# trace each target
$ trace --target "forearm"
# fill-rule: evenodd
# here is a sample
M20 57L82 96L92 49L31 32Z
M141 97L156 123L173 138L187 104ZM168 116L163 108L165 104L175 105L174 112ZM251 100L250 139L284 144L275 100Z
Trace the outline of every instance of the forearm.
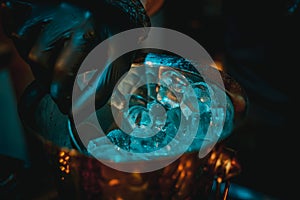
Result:
M53 5L63 3L69 3L73 5L77 6L83 9L87 9L90 11L100 19L105 19L105 21L109 20L108 21L116 19L119 20L125 20L117 17L123 17L129 18L132 23L132 28L137 27L147 27L151 26L150 19L146 12L144 7L140 0L87 0L83 1L77 0L53 0L49 1L29 0L20 0L22 1L14 0L0 0L0 3L5 3L3 4L10 5L6 2L16 2L34 5L37 4L49 4ZM120 16L112 16L111 13L115 13L117 10L120 14Z
M150 27L150 21L140 1L134 0L88 0L83 3L76 1L50 1L41 3L36 1L28 1L7 1L7 3L2 5L4 13L7 14L3 21L5 24L4 28L7 36L12 38L19 53L22 57L29 64L36 79L49 90L52 98L56 101L63 113L69 112L69 110L72 88L74 79L81 62L88 52L96 45L107 38L126 30L139 27ZM139 38L147 37L147 28L145 30ZM89 33L93 33L91 37L86 37ZM129 69L130 64L127 64L126 69ZM88 9L81 8L82 5ZM61 2L70 2L65 4Z

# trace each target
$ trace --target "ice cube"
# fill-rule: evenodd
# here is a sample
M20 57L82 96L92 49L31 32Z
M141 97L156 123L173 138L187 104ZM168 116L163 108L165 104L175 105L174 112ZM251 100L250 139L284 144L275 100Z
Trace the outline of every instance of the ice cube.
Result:
M188 80L179 72L175 70L169 70L165 71L160 74L159 85L160 85L159 90L157 96L157 100L161 102L165 106L173 108L181 106L180 105L181 100L182 102L183 93L186 92L186 89L189 84Z
M210 104L211 98L213 94L213 91L206 82L202 82L203 81L199 82L195 82L190 85L192 86L197 97L199 101L203 103Z
M107 134L108 139L115 145L124 150L129 151L130 149L130 136L121 130L119 129L115 129L111 131Z
M167 116L166 110L158 101L152 100L154 101L150 101L147 105L147 108L149 112L150 119L151 121L152 129L156 132L160 131L163 127L165 125Z
M151 128L152 122L148 112L147 108L144 107L139 105L135 105L130 107L127 114L126 114L130 125L132 129L148 126L150 126Z
M181 94L184 93L187 86L191 84L189 82L186 78L182 73L173 69L172 71L171 69L161 73L160 80L160 84L166 86L167 86L175 93Z

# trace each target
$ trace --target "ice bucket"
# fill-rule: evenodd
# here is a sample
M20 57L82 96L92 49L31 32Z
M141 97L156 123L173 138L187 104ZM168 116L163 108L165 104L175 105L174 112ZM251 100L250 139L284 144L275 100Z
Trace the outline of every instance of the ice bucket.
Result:
M222 166L216 164L219 155L222 155L222 144L225 139L229 139L231 131L238 125L245 115L247 110L247 98L241 86L223 71L215 69L220 73L224 84L227 102L229 117L225 119L224 127L219 139L206 155L200 158L198 148L188 151L177 157L175 155L163 156L151 161L151 164L171 161L166 166L156 170L147 172L127 172L110 167L107 163L111 163L116 166L123 166L130 165L141 166L148 165L149 160L145 159L122 160L117 162L107 154L104 160L107 159L106 164L100 161L88 151L87 147L90 141L97 140L100 136L94 133L98 131L89 118L80 125L86 130L90 130L83 139L78 133L77 129L68 117L59 112L58 108L47 93L36 84L29 86L24 94L20 104L20 114L29 138L34 138L35 144L30 145L41 148L40 152L33 151L41 159L40 154L47 155L44 159L54 168L53 174L57 195L62 198L85 199L165 199L206 199L210 197L212 189L213 181L223 173ZM203 82L203 78L199 75L188 61L177 56L165 54L145 53L131 67L136 68L149 64L158 68L160 72L170 67L180 73L194 83ZM120 126L115 123L111 107L115 105L111 98L107 105L97 111L97 117L104 133L103 137ZM148 93L145 94L143 89L139 89L134 92L143 97L147 97ZM230 157L231 166L238 166L235 159ZM135 105L140 102L136 99L131 101ZM158 94L159 90L154 86L154 93ZM41 145L36 145L37 140ZM239 168L232 175L239 171Z

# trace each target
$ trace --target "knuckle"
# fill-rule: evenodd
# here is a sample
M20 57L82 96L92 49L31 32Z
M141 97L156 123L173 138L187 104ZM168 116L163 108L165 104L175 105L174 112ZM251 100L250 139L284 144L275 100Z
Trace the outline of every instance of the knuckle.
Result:
M71 97L70 93L69 95L70 91L62 85L65 85L58 82L55 82L51 84L50 89L50 94L53 99L56 103L58 107L62 113L68 113L71 107Z
M42 55L40 51L36 48L35 47L31 49L28 55L28 59L33 62L37 63L41 63L41 59Z
M55 64L54 69L55 69L54 73L56 77L74 77L75 75L76 74L72 71L72 67L70 67L64 62L59 62Z

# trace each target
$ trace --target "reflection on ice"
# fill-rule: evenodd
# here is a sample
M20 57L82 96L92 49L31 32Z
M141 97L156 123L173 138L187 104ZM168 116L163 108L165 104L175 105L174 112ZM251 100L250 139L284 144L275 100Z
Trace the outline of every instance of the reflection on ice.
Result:
M141 159L148 160L152 156L170 156L182 151L196 151L212 143L216 140L224 138L229 135L233 128L234 108L228 96L226 94L226 105L216 102L218 99L217 92L224 92L220 88L202 81L196 82L186 77L179 71L173 69L169 70L165 68L161 70L159 67L150 66L143 71L138 71L139 66L131 69L129 74L122 80L116 88L112 96L110 104L112 108L121 118L120 122L117 122L118 127L107 133L107 137L98 138L91 141L88 146L88 151L94 156L103 158L108 157L116 161L125 161L129 159ZM111 141L119 154L108 156L112 151L108 147ZM135 155L128 159L128 155ZM127 154L123 154L126 150Z

